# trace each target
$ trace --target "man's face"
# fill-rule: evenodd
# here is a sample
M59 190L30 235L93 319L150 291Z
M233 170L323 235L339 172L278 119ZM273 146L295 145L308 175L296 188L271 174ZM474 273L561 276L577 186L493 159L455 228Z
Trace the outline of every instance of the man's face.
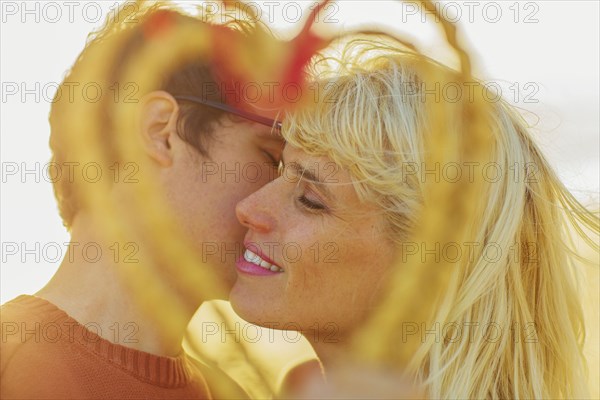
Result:
M207 146L208 158L202 156L190 145L178 137L173 137L170 144L173 152L173 165L161 175L162 181L170 203L187 238L193 245L202 261L207 267L212 269L229 289L236 279L235 262L243 252L243 240L246 230L236 218L235 207L237 203L275 178L284 143L279 133L266 126L251 122L232 121L225 116L220 124L216 124L212 137Z

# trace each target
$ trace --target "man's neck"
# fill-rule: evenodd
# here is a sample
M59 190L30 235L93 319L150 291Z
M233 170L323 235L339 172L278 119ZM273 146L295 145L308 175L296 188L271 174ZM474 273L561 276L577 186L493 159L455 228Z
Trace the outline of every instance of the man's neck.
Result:
M177 332L168 336L161 334L162 330L155 317L143 311L134 295L123 281L123 275L116 269L124 266L115 263L109 245L104 245L85 228L91 224L75 223L72 229L71 243L67 255L56 273L48 284L34 295L45 299L57 306L83 325L107 340L127 347L161 356L175 356L181 352L181 344L187 325L183 323L178 326L170 326L170 332ZM102 257L91 256L82 250L87 244L90 253L101 247ZM185 311L191 319L197 307L188 306Z

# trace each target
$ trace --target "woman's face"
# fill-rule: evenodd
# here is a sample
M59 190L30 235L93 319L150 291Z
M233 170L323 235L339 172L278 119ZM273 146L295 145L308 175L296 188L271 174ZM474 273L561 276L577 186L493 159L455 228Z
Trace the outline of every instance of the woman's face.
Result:
M318 333L324 337L314 339L335 341L354 328L370 311L393 261L394 247L382 212L372 205L360 201L350 180L350 175L326 157L314 157L288 144L283 153L283 169L280 177L238 203L236 210L238 220L249 229L244 242L247 252L237 263L238 278L229 297L234 309L243 319L268 327L303 331L310 338Z

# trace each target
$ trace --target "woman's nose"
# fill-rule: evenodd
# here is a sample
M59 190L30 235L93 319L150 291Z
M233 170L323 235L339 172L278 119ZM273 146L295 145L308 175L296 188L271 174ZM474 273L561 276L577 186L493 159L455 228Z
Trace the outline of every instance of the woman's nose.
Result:
M235 209L237 218L243 226L255 231L264 233L273 229L275 225L276 202L273 196L268 194L271 192L272 182L247 197L238 202Z

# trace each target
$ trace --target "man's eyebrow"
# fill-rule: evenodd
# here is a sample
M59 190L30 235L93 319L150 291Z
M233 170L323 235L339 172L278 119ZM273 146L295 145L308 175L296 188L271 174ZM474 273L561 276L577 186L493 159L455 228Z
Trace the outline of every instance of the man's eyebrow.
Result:
M284 168L288 167L292 169L299 177L308 181L314 184L320 188L328 197L333 198L333 194L326 183L321 181L316 174L312 170L305 167L299 163L295 161L286 164L282 155L281 162Z
M272 131L262 130L256 135L258 136L262 139L266 139L265 140L274 142L285 143L285 140L281 134L281 133L271 130Z
M270 132L270 133L264 135L263 137L267 139L269 141L285 144L285 140L282 135L274 132Z

